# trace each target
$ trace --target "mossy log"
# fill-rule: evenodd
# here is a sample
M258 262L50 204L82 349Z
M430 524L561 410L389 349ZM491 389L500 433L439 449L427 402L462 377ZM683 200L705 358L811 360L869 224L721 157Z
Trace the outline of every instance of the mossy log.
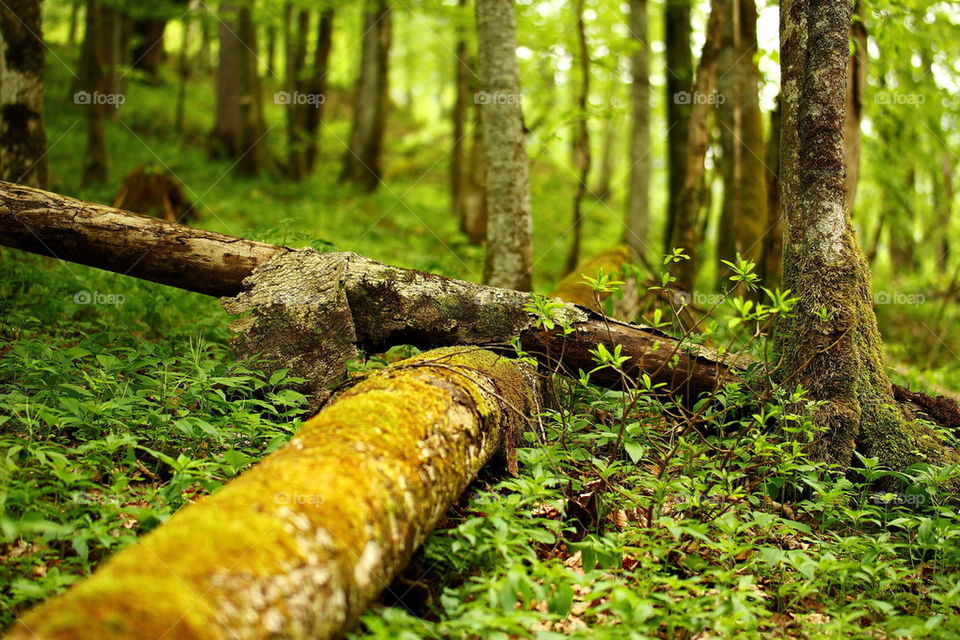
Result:
M207 294L238 297L223 301L230 312L248 314L236 326L244 332L238 344L242 352L261 356L310 380L319 388L338 382L348 361L360 349L371 353L404 343L426 348L463 344L505 347L518 337L523 348L552 367L574 374L595 367L590 351L600 344L622 346L628 377L644 373L691 398L736 378L734 372L751 362L728 354L722 358L708 348L679 345L677 340L655 329L618 322L569 303L555 314L574 330L566 336L561 329L541 329L529 310L532 300L530 294L465 282L417 271L384 265L352 253L321 253L275 246L180 225L31 188L0 182L0 244ZM595 383L616 386L624 382L621 374L606 370L594 375Z
M538 396L531 372L515 362L481 349L453 348L428 352L371 375L306 423L289 443L214 494L186 507L135 545L118 553L91 577L25 615L10 633L8 639L99 639L329 638L341 634L389 583L508 434L537 410Z

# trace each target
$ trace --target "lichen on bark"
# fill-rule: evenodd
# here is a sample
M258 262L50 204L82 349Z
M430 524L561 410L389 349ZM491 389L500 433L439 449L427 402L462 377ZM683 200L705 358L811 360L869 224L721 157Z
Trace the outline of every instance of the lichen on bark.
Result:
M518 363L477 348L452 348L428 352L371 375L305 424L289 443L216 493L185 508L137 544L119 553L88 579L27 614L9 635L11 640L30 638L325 638L340 635L401 568L509 432L537 410L538 400L530 373Z
M942 444L931 429L906 418L896 403L887 373L872 299L869 267L855 235L849 209L845 207L844 106L847 80L848 34L851 15L851 3L836 3L829 0L789 0L782 3L781 44L783 72L781 149L782 217L786 225L784 239L784 286L799 298L793 314L780 327L779 342L784 358L783 381L806 388L809 398L823 403L814 413L814 422L824 430L811 449L813 457L848 468L856 451L879 460L888 467L900 470L916 462L940 463L957 459L955 452Z

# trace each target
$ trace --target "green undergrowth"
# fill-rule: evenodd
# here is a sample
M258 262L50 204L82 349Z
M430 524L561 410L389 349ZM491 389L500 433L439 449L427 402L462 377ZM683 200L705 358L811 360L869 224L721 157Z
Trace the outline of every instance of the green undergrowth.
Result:
M645 376L622 392L591 386L590 375L602 367L621 370L627 359L616 350L596 349L597 368L573 380L553 379L558 408L541 415L524 436L527 444L518 450L518 476L492 475L481 481L429 540L409 570L391 587L383 604L367 613L353 638L482 638L933 637L950 638L960 633L960 515L947 486L960 477L960 468L919 464L899 473L886 470L875 460L861 457L853 469L837 469L811 463L804 452L817 433L810 419L815 404L805 399L803 389L758 391L770 373L762 363L693 408L676 404ZM757 337L767 333L771 319L793 309L789 294L767 291L768 300L751 304L732 296L722 302L732 308L704 323L715 340L758 353ZM731 279L752 289L751 265L738 261ZM538 303L541 322L550 323L550 303ZM590 281L597 291L616 285L603 277ZM941 436L956 446L955 434L944 432Z
M164 521L181 506L215 489L291 437L300 422L306 398L294 388L299 381L281 371L268 376L235 361L225 344L224 315L214 300L80 267L50 269L45 259L7 254L0 255L0 479L0 625L5 628L25 608L59 592L97 566L102 560Z

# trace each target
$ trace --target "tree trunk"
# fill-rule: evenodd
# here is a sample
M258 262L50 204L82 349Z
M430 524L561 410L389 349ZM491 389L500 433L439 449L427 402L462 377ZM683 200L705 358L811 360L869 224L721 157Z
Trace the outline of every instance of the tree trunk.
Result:
M70 19L69 17L67 44L71 48L76 45L80 11L83 4L83 0L71 0Z
M276 50L277 30L275 25L271 24L265 28L265 54L267 70L267 75L272 77L276 76Z
M461 231L466 233L468 228L466 207L469 179L467 172L467 126L469 111L471 77L473 73L469 63L469 52L465 25L468 0L459 0L456 30L457 37L454 55L455 101L451 114L453 144L451 150L450 184L451 188L451 204L454 217L458 220Z
M482 89L477 100L482 119L487 170L486 187L488 217L487 226L487 248L484 281L492 286L528 291L532 282L532 222L529 183L529 170L525 142L518 66L516 56L516 28L514 0L477 0L476 8L481 84Z
M256 56L257 46L251 6L222 3L219 10L220 21L219 25L220 57L217 75L217 116L213 137L215 151L235 160L238 171L246 175L258 175L265 167L267 162L265 136L266 130L263 118L261 89Z
M0 179L45 188L49 182L44 121L43 98L44 43L42 37L41 12L38 0L10 0L0 8Z
M354 99L353 122L349 146L344 158L342 180L356 184L366 191L376 191L382 177L382 151L389 103L388 86L388 71L392 16L390 7L386 0L366 0L364 15L361 61Z
M107 75L101 42L105 37L102 10L100 0L87 0L84 41L82 47L78 90L74 95L74 102L83 105L87 116L87 142L82 179L83 185L106 182L108 172L108 160L104 129L105 109L110 108L98 98L98 94L106 95L110 93L106 87Z
M160 83L160 68L165 58L164 41L164 36L167 20L160 18L143 18L133 21L133 36L135 40L132 55L132 68L142 70L151 82Z
M573 145L574 164L578 171L578 180L573 201L572 232L571 243L566 262L566 272L573 272L580 260L583 229L583 200L586 194L592 160L591 155L588 122L588 105L590 86L590 61L584 17L584 0L575 0L576 28L578 46L577 53L577 61L580 73L579 88L575 97L576 117Z
M701 240L698 221L702 202L701 190L705 169L705 157L710 141L708 121L710 111L717 98L714 93L717 62L728 4L728 0L711 0L711 8L707 26L706 38L698 66L694 93L676 97L691 104L688 133L686 164L683 186L678 196L671 247L684 249L689 259L675 263L672 268L679 289L690 292L694 286L698 265L698 256Z
M308 110L313 109L312 101L308 95L307 81L305 71L310 24L310 13L307 9L292 10L288 3L284 33L286 37L286 92L287 100L283 101L287 114L288 154L287 175L294 180L304 180L308 174L307 151L308 141L306 129L306 119Z
M212 33L215 27L211 24L211 16L206 15L210 12L204 11L199 14L200 33L201 39L200 46L197 57L199 70L207 71L212 68L211 48L212 50L211 42L214 37Z
M129 37L129 19L121 9L101 0L100 5L100 29L101 39L98 43L102 73L102 92L112 95L119 95L123 93L123 74L122 70L128 62L126 54ZM118 120L121 103L117 103L113 108L104 109L104 115L111 120Z
M609 199L612 191L612 185L616 163L615 151L618 147L620 114L611 108L606 115L603 124L603 132L599 157L599 164L596 181L592 190L593 196L605 202ZM611 75L605 98L605 105L612 106L617 102L617 90L621 82L619 73L620 69L615 66Z
M474 117L471 148L469 160L468 185L464 203L465 225L464 230L470 243L476 245L482 244L486 240L488 221L487 194L486 184L487 170L487 155L483 129L482 116L480 107L474 107Z
M540 403L533 376L521 365L487 351L460 348L428 352L371 375L304 424L290 442L209 497L183 508L169 521L109 560L91 577L25 615L9 636L10 640L30 638L156 638L339 638L394 578L491 456L537 411Z
M640 256L647 256L649 252L649 236L650 226L649 197L651 163L650 154L650 106L649 45L646 0L630 0L629 24L630 36L635 48L631 58L631 95L633 115L632 132L630 143L630 164L624 242Z
M861 150L861 134L860 125L862 117L864 93L866 85L868 56L867 47L867 32L865 22L864 1L855 0L850 30L851 50L848 63L848 85L846 94L844 140L846 175L847 207L853 212L859 179Z
M766 227L763 242L762 260L759 265L759 273L763 286L773 291L780 287L782 279L782 265L783 243L779 201L780 197L780 147L781 125L780 100L778 96L777 105L770 115L770 129L765 156L767 187Z
M785 226L784 284L799 299L793 313L780 327L779 342L783 357L782 378L791 385L803 385L809 399L825 403L814 412L814 423L824 430L810 450L814 458L848 467L855 450L897 471L917 461L939 463L950 458L932 430L907 420L896 406L884 364L881 341L873 308L869 268L855 235L846 198L844 138L851 5L830 0L788 0L782 4L781 39L782 87L781 182L781 211Z
M177 133L183 135L185 128L185 112L187 87L191 73L189 58L189 51L191 31L194 22L191 18L191 14L187 11L182 18L183 35L179 53L177 74L178 78L177 98L175 112L175 129Z
M323 121L325 107L329 68L329 59L333 41L333 26L335 15L334 9L325 9L320 11L317 28L316 47L314 51L313 68L306 88L309 94L315 96L315 104L307 111L304 124L307 173L312 172L317 164L319 153L318 138L320 134L320 126Z
M947 272L951 255L950 229L954 196L954 166L949 153L943 153L940 159L941 174L934 192L935 201L934 205L938 224L937 243L938 247L936 265L938 273L943 274Z
M691 0L666 0L664 5L665 19L667 136L668 150L667 158L668 180L668 190L666 221L664 237L664 252L669 253L673 247L672 243L675 230L675 220L686 169L691 105L689 101L677 99L682 95L689 94L693 89L694 73L691 43Z
M738 255L758 263L762 260L764 235L768 225L766 185L768 169L763 160L765 149L762 116L759 103L759 71L755 59L757 52L756 22L757 12L754 0L733 0L725 29L724 48L719 62L717 91L725 99L718 105L718 117L722 154L722 173L724 188L724 198L718 236L717 254L720 289L729 284L729 269L721 261L735 262Z
M751 364L730 354L721 358L708 348L679 349L678 341L656 330L605 319L569 304L557 311L555 322L568 319L573 332L566 336L561 328L542 330L527 309L533 304L530 294L479 285L377 263L356 254L297 251L192 228L7 183L0 183L0 244L215 296L236 296L257 267L259 275L248 282L254 290L227 304L233 313L250 310L245 320L247 336L265 335L247 340L252 352L277 354L272 360L294 369L320 361L327 375L312 369L301 371L305 378L334 384L344 372L346 360L331 363L326 358L306 357L313 349L323 353L331 350L327 341L347 342L371 354L400 343L426 347L463 344L477 344L501 347L519 336L523 349L570 374L595 367L591 351L599 343L623 346L628 377L646 373L667 389L690 398L735 378L731 370ZM317 331L317 327L331 326L325 310L342 295L347 295L352 316L345 330ZM619 374L606 370L594 374L595 383L619 386L623 379ZM304 315L324 321L305 322Z

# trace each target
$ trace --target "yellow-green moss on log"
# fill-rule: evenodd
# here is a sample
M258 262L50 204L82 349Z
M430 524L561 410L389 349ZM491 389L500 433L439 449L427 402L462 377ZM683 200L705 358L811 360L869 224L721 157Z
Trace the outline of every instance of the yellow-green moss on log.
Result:
M440 349L401 362L366 379L305 424L293 440L221 490L179 512L170 521L106 563L96 574L27 614L11 632L9 638L137 638L327 638L341 633L391 580L502 441L505 433L533 409L536 398L528 376L517 363L480 349Z

